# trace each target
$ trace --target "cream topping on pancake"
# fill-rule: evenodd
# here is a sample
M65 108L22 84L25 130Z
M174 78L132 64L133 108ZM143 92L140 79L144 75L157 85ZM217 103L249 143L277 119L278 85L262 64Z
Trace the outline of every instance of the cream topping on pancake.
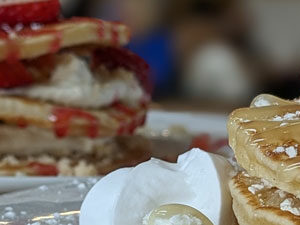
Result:
M101 75L94 76L87 63L79 57L69 53L64 55L69 59L67 60L63 60L57 64L48 83L40 83L24 88L18 88L7 90L1 90L0 93L12 95L19 95L37 99L49 101L60 104L74 107L93 108L98 108L110 105L112 103L117 100L130 105L135 105L143 98L144 93L139 83L132 72L126 71L122 69L115 70L109 79L105 78L103 79Z

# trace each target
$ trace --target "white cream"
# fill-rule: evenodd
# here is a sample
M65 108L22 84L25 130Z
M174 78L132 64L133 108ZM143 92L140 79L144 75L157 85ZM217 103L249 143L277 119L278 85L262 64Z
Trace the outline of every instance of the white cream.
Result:
M10 90L1 90L0 93L25 96L32 98L55 102L56 103L69 106L78 107L97 108L109 105L117 99L131 105L135 104L143 98L144 93L133 73L121 69L117 71L118 75L112 74L112 77L117 77L106 80L101 79L100 75L98 80L93 75L86 62L82 59L72 54L68 54L69 60L64 60L59 64L58 64L54 70L50 80L46 83L33 85L25 88L17 88Z
M81 208L80 225L87 225L91 224L96 225L123 225L142 224L144 218L149 212L158 207L165 204L181 204L190 206L200 211L215 225L230 224L233 220L233 213L231 207L231 197L227 185L232 166L222 157L196 149L179 156L177 164L168 163L157 159L152 159L133 168L120 169L101 179L92 189L87 196Z

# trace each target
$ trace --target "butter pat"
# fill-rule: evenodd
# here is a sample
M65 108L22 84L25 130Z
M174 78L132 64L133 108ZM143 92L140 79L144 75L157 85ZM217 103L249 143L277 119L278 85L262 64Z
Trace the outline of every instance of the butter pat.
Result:
M154 210L144 217L143 221L143 225L213 225L209 220L209 219L196 209L186 205L176 204L167 204L169 205L164 205Z
M143 224L143 219L148 213L162 205L169 204L183 204L195 208L204 214L214 225L229 224L233 221L233 216L231 204L231 198L228 186L229 175L232 171L232 168L225 158L196 149L192 150L180 156L175 164L169 163L156 159L152 159L133 168L120 169L110 174L99 181L88 194L82 205L80 219L80 225L120 225Z

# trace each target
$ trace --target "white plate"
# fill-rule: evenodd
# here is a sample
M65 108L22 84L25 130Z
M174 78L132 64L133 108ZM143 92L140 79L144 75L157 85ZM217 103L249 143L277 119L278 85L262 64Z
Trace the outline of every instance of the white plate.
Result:
M211 114L180 112L154 111L154 110L149 112L146 127L155 132L159 133L167 129L171 126L177 125L185 127L188 132L193 133L200 133L204 132L218 136L226 137L226 121L227 119L225 115ZM47 184L51 184L69 180L75 177L0 177L0 193L30 188L36 186Z

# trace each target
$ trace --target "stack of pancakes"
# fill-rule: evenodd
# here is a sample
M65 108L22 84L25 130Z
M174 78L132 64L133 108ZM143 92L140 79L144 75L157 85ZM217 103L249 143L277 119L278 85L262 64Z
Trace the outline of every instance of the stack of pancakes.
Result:
M245 170L237 174L230 182L230 187L233 200L233 209L240 225L275 224L293 225L300 224L300 145L300 100L288 101L269 95L260 95L254 99L249 108L244 108L236 110L231 114L228 124L229 140L230 145L234 151L237 161Z
M147 107L150 100L148 77L149 68L147 64L137 55L122 47L128 43L130 38L130 32L128 27L120 23L112 22L89 18L75 18L64 20L55 17L55 20L44 24L34 21L23 23L10 24L0 23L0 175L14 175L18 174L29 175L95 175L104 174L120 166L129 166L144 160L148 157L147 143L137 137L133 139L127 137L132 136L135 130L145 122ZM4 2L2 13L10 10L26 8L26 4L44 4L58 1L47 0L48 1L22 1L16 5L18 1L12 1L11 6L7 7L8 2Z

